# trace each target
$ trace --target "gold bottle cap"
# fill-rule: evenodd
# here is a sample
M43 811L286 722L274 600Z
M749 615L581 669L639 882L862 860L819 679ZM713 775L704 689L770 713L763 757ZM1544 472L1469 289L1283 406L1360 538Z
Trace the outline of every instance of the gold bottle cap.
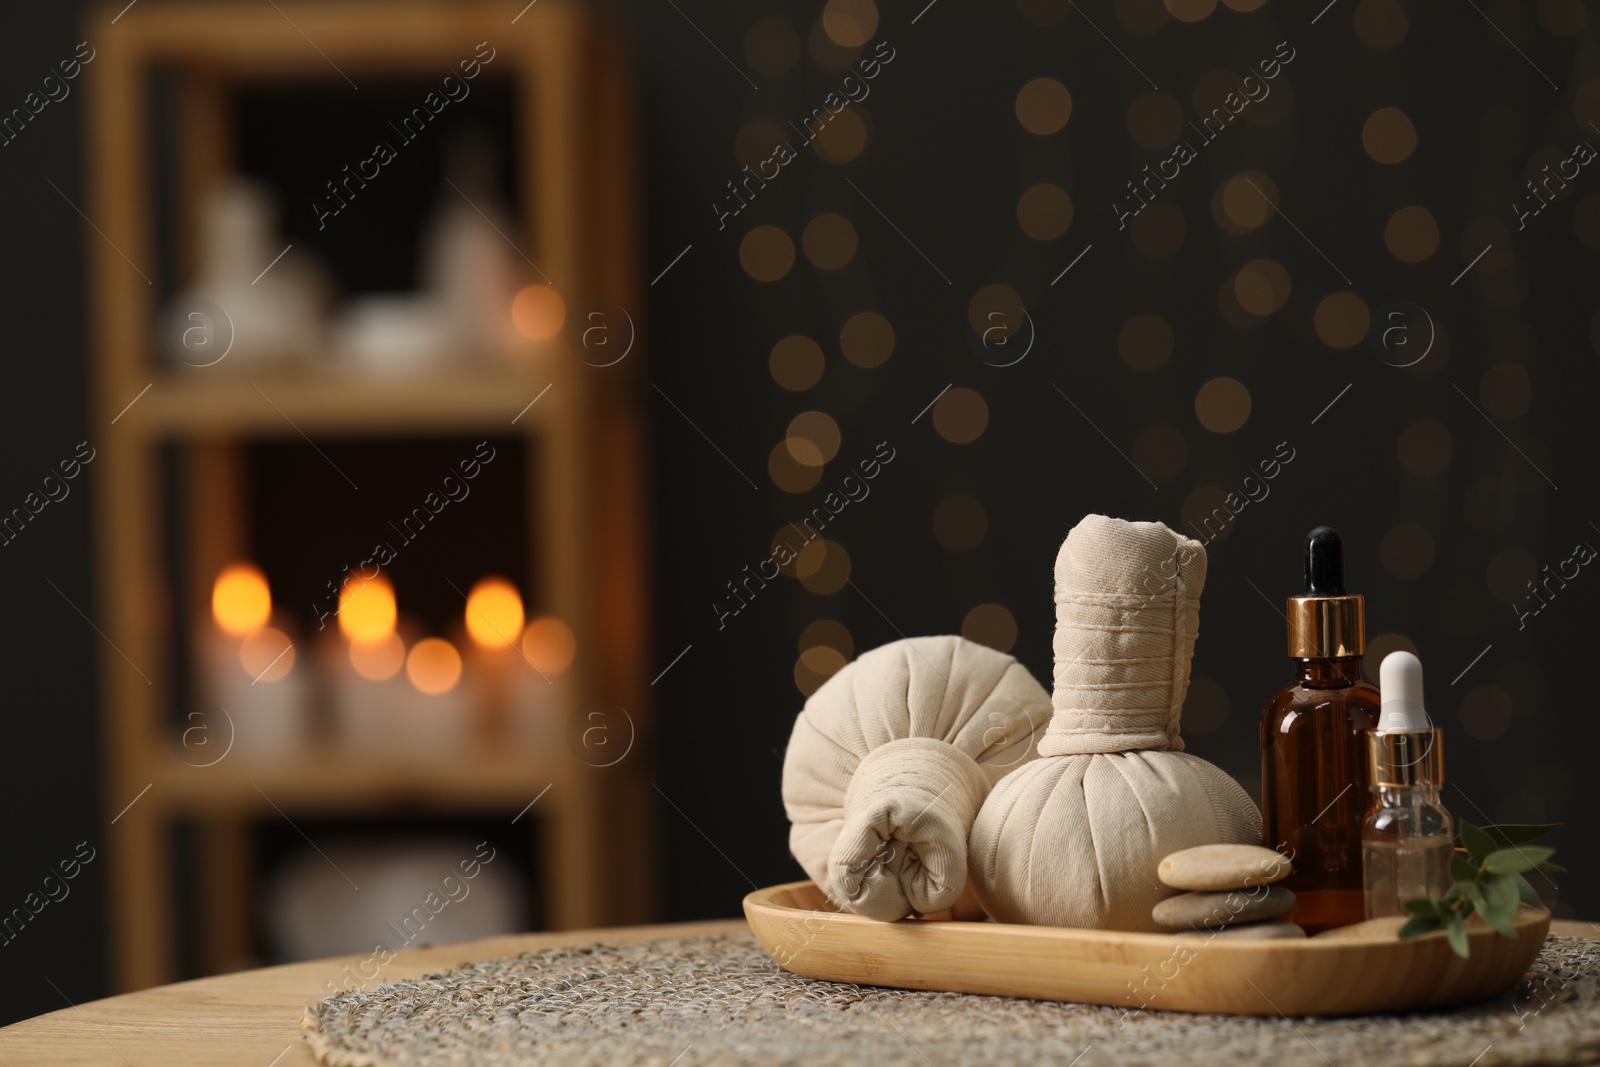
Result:
M1286 614L1288 621L1288 656L1299 659L1362 656L1365 650L1364 599L1358 595L1322 596L1302 595L1288 598Z
M1400 787L1422 784L1443 785L1442 732L1436 728L1412 730L1366 731L1365 738L1369 784L1376 786Z

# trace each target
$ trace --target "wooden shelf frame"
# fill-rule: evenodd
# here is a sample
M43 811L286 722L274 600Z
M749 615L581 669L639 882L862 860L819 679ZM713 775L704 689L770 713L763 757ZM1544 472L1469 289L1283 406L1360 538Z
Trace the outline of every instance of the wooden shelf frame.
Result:
M493 71L515 77L524 225L518 240L562 293L570 316L598 307L640 308L630 77L616 47L583 13L550 0L518 15L517 5L475 2L213 4L149 0L101 8L86 31L98 52L88 80L88 248L92 320L92 440L97 446L97 622L109 639L101 660L105 766L112 975L119 991L152 986L178 977L171 825L195 818L201 831L202 958L218 967L243 950L250 881L247 821L277 806L286 814L407 810L516 813L548 784L540 805L544 909L557 929L645 921L654 901L647 770L650 734L641 416L636 406L642 355L602 372L554 341L524 368L407 379L372 379L262 367L258 373L173 373L156 360L153 274L155 259L150 73L157 67L177 77L180 202L190 208L228 172L231 142L224 93L231 84L263 80L323 82L336 89L374 73L441 77L485 40L496 50ZM587 766L567 747L534 756L484 752L442 767L317 749L286 769L234 759L200 770L178 759L169 723L164 620L172 609L162 568L160 448L175 441L185 453L190 493L208 500L188 581L207 580L239 537L237 472L240 441L265 437L466 433L524 438L534 522L529 553L541 605L566 620L580 639L570 706L601 700L627 709L638 736L630 759L602 771ZM179 255L195 240L192 213L179 221Z

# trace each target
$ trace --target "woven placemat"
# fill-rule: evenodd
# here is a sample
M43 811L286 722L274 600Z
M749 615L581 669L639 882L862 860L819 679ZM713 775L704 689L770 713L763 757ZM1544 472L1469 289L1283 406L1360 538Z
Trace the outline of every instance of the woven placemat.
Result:
M1349 1018L1290 1019L1168 1013L946 993L897 991L799 978L779 969L747 933L721 936L538 951L331 997L309 1007L301 1027L320 1060L334 1067L516 1067L629 1063L677 1067L738 1064L765 1067L816 1067L826 1064L997 1067L1013 1063L1132 1067L1270 1064L1274 1067L1348 1067L1376 1063L1447 1067L1589 1063L1600 1060L1600 942L1551 935L1528 975L1507 993L1486 1003L1445 1011Z

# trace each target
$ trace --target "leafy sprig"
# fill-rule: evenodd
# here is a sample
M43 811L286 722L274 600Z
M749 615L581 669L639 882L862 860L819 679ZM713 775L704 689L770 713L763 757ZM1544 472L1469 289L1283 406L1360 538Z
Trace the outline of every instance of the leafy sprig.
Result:
M1515 937L1514 919L1521 904L1542 907L1541 899L1525 876L1526 872L1555 873L1564 869L1550 862L1554 849L1527 844L1564 824L1507 824L1479 827L1463 820L1455 844L1459 850L1450 862L1451 886L1442 897L1423 897L1406 902L1405 908L1410 917L1398 932L1401 939L1444 930L1452 950L1463 959L1470 955L1465 920L1475 912L1489 927L1505 937Z

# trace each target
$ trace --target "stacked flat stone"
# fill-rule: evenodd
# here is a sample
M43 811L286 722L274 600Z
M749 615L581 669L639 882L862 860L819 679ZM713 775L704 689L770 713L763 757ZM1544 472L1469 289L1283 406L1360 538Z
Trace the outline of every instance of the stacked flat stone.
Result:
M1235 844L1215 844L1189 848L1166 856L1158 866L1158 877L1165 886L1187 891L1160 901L1152 910L1152 920L1162 928L1195 936L1242 939L1305 938L1302 927L1280 919L1295 907L1295 894L1278 883L1292 872L1288 858L1265 847Z

